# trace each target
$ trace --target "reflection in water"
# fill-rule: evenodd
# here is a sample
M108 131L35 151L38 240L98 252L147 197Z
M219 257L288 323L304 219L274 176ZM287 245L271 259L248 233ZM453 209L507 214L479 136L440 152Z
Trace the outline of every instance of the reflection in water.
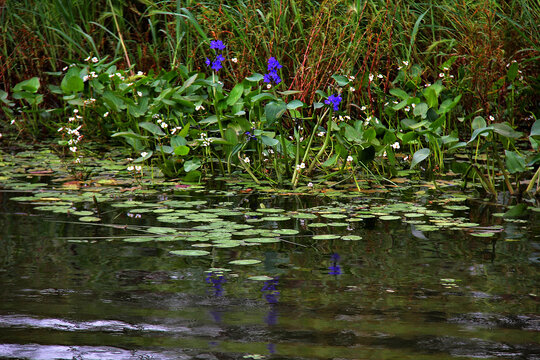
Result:
M340 258L339 254L335 253L331 256L332 265L328 268L329 270L329 274L332 275L340 275L341 273L341 268L339 264L338 266L338 260L339 262Z
M211 284L214 289L214 294L212 294L216 297L219 297L223 296L224 288L223 290L223 285L226 281L226 279L222 273L216 272L208 272L207 277L206 276L205 281L207 284Z
M265 299L270 306L270 308L264 319L265 323L270 326L277 324L278 318L277 303L278 305L280 292L276 289L279 282L279 278L275 277L274 279L266 281L265 282L261 290ZM276 353L275 344L271 343L267 343L267 348L270 354Z

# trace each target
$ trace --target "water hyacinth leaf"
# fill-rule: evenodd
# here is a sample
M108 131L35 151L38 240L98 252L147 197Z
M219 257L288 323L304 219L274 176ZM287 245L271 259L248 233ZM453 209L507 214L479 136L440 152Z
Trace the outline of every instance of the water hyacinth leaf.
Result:
M413 168L419 163L426 159L430 154L430 149L428 148L424 148L417 151L413 154L413 156L410 167L411 169Z
M287 106L285 102L281 101L272 101L266 105L264 109L267 123L270 125L281 118L286 111L287 110Z
M210 254L210 252L205 250L174 250L169 252L174 255L185 256L202 256Z
M288 110L292 110L296 109L300 107L304 107L305 105L302 101L298 100L293 100L287 104L287 108Z
M241 82L235 86L231 91L228 96L226 102L226 104L230 106L236 103L242 96L244 90L244 86Z
M236 265L254 265L262 262L260 260L252 259L244 259L242 260L234 260L229 262L229 264Z
M266 100L276 100L275 96L271 94L267 93L261 93L251 98L251 102L254 104L261 101Z
M331 76L336 82L340 87L347 86L345 85L349 84L349 79L346 77L342 75L337 75L335 74Z
M520 155L513 151L505 150L505 159L506 167L511 174L512 174L525 171L526 169L525 159Z
M143 122L139 123L139 126L148 131L154 135L161 136L165 136L165 134L162 130L161 127L153 123L147 122Z

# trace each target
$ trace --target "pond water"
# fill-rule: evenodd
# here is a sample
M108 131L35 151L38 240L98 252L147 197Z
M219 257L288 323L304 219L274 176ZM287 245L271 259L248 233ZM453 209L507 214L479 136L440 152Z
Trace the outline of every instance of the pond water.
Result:
M180 189L119 198L86 191L59 190L23 192L12 190L0 192L0 358L13 359L431 359L470 358L503 359L540 359L539 273L540 239L540 213L532 211L520 219L504 219L500 208L482 200L473 201L457 195L421 193L373 195L348 193L341 196L284 194Z

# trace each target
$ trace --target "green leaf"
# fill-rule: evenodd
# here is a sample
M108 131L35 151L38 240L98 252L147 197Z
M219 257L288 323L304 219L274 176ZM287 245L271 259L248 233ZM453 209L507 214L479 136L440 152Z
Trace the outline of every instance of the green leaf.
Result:
M71 74L70 76L69 72L68 72L61 82L61 88L64 93L65 94L69 94L79 92L84 90L84 81L77 75L79 74Z
M200 160L198 159L192 159L194 160L189 160L184 163L184 170L187 174L188 173L199 168L201 165Z
M142 122L138 125L142 128L148 131L154 135L160 136L164 136L166 135L159 126L153 123L147 122Z
M403 100L407 100L410 97L408 93L401 89L397 88L394 88L389 91L390 93L391 94Z
M263 100L267 100L271 99L272 100L276 100L275 96L273 94L267 93L261 93L251 98L251 102L254 103L255 103L259 102Z
M279 142L278 140L265 135L261 135L261 137L260 137L263 144L268 146L273 147L279 144Z
M495 132L500 135L508 138L512 138L516 139L524 135L520 132L513 130L508 123L504 122L502 123L498 123L492 124L492 126Z
M175 148L179 146L186 145L187 141L186 141L185 137L178 135L172 137L170 143L173 148Z
M516 78L518 74L518 66L519 66L517 62L513 62L509 68L507 74L507 79L511 82L513 82Z
M104 101L114 112L118 112L126 108L126 106L122 98L119 97L114 94L110 91L105 91L102 97Z
M33 78L26 80L23 81L15 85L13 89L14 92L26 91L32 93L36 93L38 90L40 86L40 82L38 77L33 77Z
M272 101L265 106L265 114L268 125L269 125L273 124L276 120L280 119L286 111L287 110L287 106L285 102L281 101L275 102L277 101Z
M244 90L244 86L243 83L239 83L232 89L227 98L226 103L230 106L234 104L240 99L242 95Z
M416 105L413 111L413 114L416 116L421 116L422 119L425 119L429 108L427 104L423 102L421 103Z
M521 156L515 152L507 150L505 150L505 152L506 160L505 158L506 167L511 174L522 172L526 170L525 159Z
M479 128L474 130L472 134L471 139L467 142L470 143L475 140L477 136L486 132L489 132L493 131L493 127L491 126L486 126L488 127Z
M339 156L338 154L334 154L324 162L321 164L325 167L331 167L335 165Z
M336 81L338 85L342 87L347 85L349 82L349 81L346 76L340 75L332 75L332 78Z
M428 148L424 148L415 152L413 155L410 167L411 169L413 168L419 163L426 159L430 154L430 149Z
M174 154L180 156L184 156L188 154L190 150L189 146L181 145L174 148Z
M415 131L411 131L406 133L402 135L402 141L404 145L408 144L416 140L418 136L418 135Z
M298 94L302 92L303 91L295 90L287 90L285 91L277 91L277 93L283 96L286 96Z
M352 142L361 142L362 140L363 134L358 131L353 127L347 124L345 126L345 130L344 134L347 139Z
M305 105L302 101L298 100L293 100L287 104L287 109L291 110L296 109Z
M471 127L473 131L477 129L479 129L487 127L487 124L485 120L482 116L476 116L473 120L471 124ZM488 134L484 135L485 136Z
M246 81L247 80L251 82L258 82L264 79L264 76L258 73L256 73L248 77L246 77Z
M540 136L540 120L536 120L534 124L532 126L529 137L535 137Z
M180 95L190 86L194 83L198 76L198 74L194 74L194 75L187 79L184 83L178 90L176 93L176 94Z
M200 121L199 120L199 124L213 124L218 122L218 119L216 115L212 115L208 117Z
M506 218L518 218L526 214L527 206L526 204L522 203L521 203L514 206L504 213L503 217Z
M117 137L119 136L127 138L132 138L140 140L147 140L148 138L148 136L141 135L133 132L131 131L127 131L129 132L118 132L111 135L111 137Z

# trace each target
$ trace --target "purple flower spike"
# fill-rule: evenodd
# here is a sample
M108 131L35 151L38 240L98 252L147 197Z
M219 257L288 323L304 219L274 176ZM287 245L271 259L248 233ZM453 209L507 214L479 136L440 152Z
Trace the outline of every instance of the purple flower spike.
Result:
M210 47L211 49L220 50L224 50L225 48L225 47L224 43L220 40L212 40L210 43Z
M339 105L342 100L342 98L339 94L337 95L330 95L326 101L325 99L325 104L330 105L332 105L334 111L338 111L339 109Z

